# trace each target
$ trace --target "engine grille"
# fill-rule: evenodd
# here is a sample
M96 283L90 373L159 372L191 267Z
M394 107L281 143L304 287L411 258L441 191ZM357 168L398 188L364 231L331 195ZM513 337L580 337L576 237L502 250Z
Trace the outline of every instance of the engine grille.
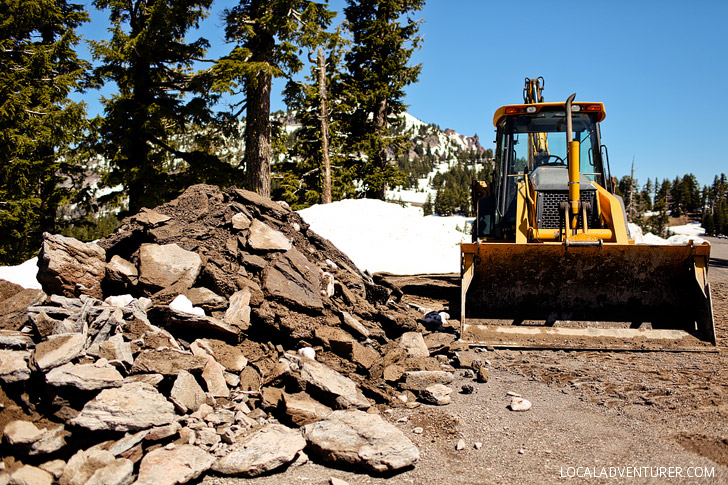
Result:
M561 227L561 213L559 209L560 204L569 200L568 195L568 191L538 191L538 205L537 210L538 228L551 229L557 229ZM587 202L591 203L592 210L587 212L590 227L595 227L596 217L596 191L593 190L587 191L582 190L580 194L582 202ZM583 227L582 217L580 212L578 221L579 227Z

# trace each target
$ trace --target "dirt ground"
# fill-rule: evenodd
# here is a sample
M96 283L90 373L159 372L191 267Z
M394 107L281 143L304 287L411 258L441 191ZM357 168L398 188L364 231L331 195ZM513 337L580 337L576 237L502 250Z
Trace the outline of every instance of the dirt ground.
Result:
M477 383L462 370L457 371L452 404L441 407L423 405L414 409L381 409L382 415L402 429L419 448L422 458L414 468L391 476L378 476L333 469L310 462L270 476L246 479L244 483L259 484L295 483L325 484L335 477L354 485L378 483L411 484L559 483L563 482L620 483L728 483L728 297L728 240L710 239L712 246L710 277L719 352L705 353L482 350L481 358L491 364L488 383ZM391 278L404 289L404 301L444 311L458 298L458 275ZM508 392L515 392L534 403L530 411L510 412ZM227 485L242 483L242 479L209 476L201 483ZM472 385L475 391L469 394L458 392L464 384ZM463 450L455 450L459 439L465 443Z

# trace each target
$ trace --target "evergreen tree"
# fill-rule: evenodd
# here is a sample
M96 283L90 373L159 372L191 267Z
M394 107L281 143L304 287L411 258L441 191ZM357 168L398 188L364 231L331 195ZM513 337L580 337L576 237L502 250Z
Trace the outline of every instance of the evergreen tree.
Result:
M425 0L347 0L347 6L344 10L348 28L352 36L352 49L345 57L347 69L344 80L350 113L348 120L348 133L353 157L359 161L359 174L367 197L385 199L387 185L399 184L402 179L397 167L388 163L388 150L396 157L404 146L404 139L400 137L388 137L388 124L393 123L404 110L404 88L417 80L421 69L420 65L408 66L413 50L419 46L421 39L418 35L419 23L410 16L423 8Z
M429 192L426 197L425 201L423 205L423 215L425 216L432 215L433 213L433 205L431 195Z
M264 196L270 196L271 186L272 127L270 121L270 102L272 78L290 76L302 69L302 63L297 54L300 47L313 49L319 44L321 31L328 27L334 15L323 4L308 0L240 0L239 4L225 12L227 40L236 44L231 53L218 61L213 71L217 80L216 89L234 95L242 95L243 99L233 105L240 111L232 114L236 117L245 112L245 152L244 163L246 172L245 187Z
M79 87L89 66L76 55L75 48L79 39L74 29L89 19L82 5L60 0L3 0L0 4L0 120L0 246L0 264L16 264L26 260L38 250L43 231L56 231L56 212L70 194L61 186L74 169L68 148L77 142L84 130L85 114L83 105L69 101L68 95Z
M296 113L296 120L300 126L292 135L292 142L285 160L276 168L281 178L281 182L273 181L273 194L275 198L285 200L296 210L312 204L324 203L325 172L322 124L322 103L319 74L319 59L310 59L312 64L310 73L306 78L306 82L288 81L285 91L286 105ZM345 139L341 130L341 105L339 97L328 95L340 84L340 66L343 49L345 45L344 40L338 33L325 35L326 43L325 74L324 84L327 88L327 108L325 113L329 127L328 149L331 171L331 200L338 200L355 195L352 170L347 166L343 151Z
M225 184L232 177L230 167L213 155L212 127L215 121L208 87L193 69L194 63L204 57L209 42L203 37L189 43L185 37L205 16L213 0L94 0L95 7L109 9L112 34L110 41L93 42L94 57L102 62L96 73L102 81L115 83L119 92L104 101L104 115L100 129L100 152L113 166L105 181L111 186L122 184L128 197L130 212L134 213L144 206L153 207L175 196L191 183L202 182Z

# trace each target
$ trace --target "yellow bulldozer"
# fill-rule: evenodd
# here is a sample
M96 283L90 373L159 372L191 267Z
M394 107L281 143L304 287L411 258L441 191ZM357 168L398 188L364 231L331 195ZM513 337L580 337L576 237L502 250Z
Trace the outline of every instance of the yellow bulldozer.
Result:
M496 142L494 176L491 184L473 183L473 201L476 214L471 243L461 243L461 339L470 343L496 347L578 349L708 351L716 348L708 272L710 244L658 245L635 244L630 231L622 198L615 193L615 179L611 177L606 148L601 142L600 124L606 117L602 102L575 102L575 94L562 103L543 103L543 78L526 79L523 104L502 106L495 112Z

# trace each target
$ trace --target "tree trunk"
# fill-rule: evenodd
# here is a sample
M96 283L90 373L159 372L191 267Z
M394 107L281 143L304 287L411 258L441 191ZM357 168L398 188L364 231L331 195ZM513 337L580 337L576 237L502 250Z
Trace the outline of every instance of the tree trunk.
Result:
M271 189L270 171L271 153L270 95L272 78L270 74L261 72L254 76L250 77L246 80L247 104L245 134L245 154L244 158L246 170L246 188L265 197L270 197Z
M321 102L320 113L323 161L323 175L322 204L327 204L332 202L331 187L331 170L329 154L329 131L327 102L326 69L325 60L323 50L319 47L318 52L319 84L319 91Z
M386 135L386 130L387 118L386 114L387 108L387 100L381 100L377 106L373 121L377 132L382 140L383 140ZM375 167L383 172L387 169L387 158L386 147L383 142L382 142L373 162ZM386 181L383 180L381 186L375 187L373 191L374 198L381 200L386 200L386 192L387 186Z

